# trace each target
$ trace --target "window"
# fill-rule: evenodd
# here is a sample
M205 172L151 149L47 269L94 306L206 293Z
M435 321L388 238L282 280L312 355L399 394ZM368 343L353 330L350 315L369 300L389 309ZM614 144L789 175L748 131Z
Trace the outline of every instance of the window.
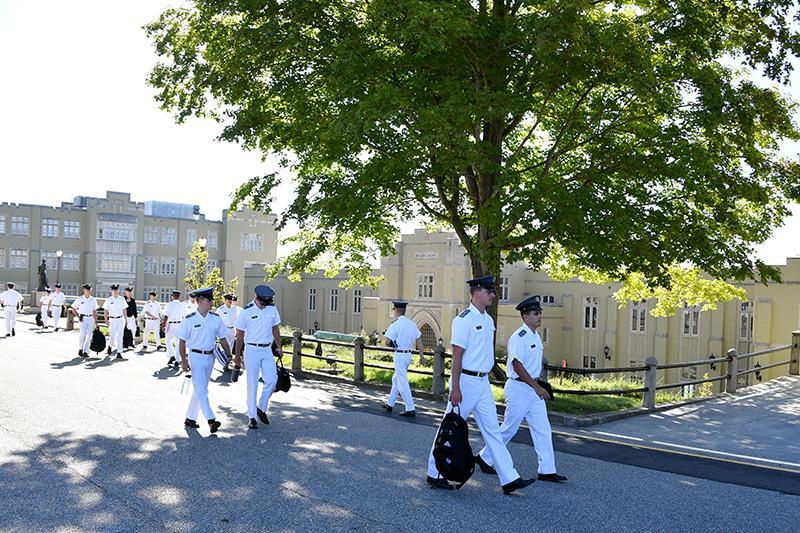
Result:
M9 269L28 269L28 250L16 249L11 249L9 256Z
M187 248L192 248L198 239L198 229L187 229L186 234L186 244Z
M144 274L158 274L158 257L150 256L145 256L143 263L143 270Z
M72 271L76 272L80 270L80 258L79 253L75 252L64 252L62 259L62 269L65 271Z
M509 298L509 290L510 278L507 276L500 276L500 289L499 296L501 301L507 301Z
M417 291L417 297L420 299L433 299L433 293L434 275L426 273L419 273L416 275Z
M25 216L12 216L11 223L11 235L29 235L29 217Z
M218 232L214 230L209 230L207 236L207 247L210 249L218 249Z
M102 240L122 242L136 242L136 224L103 220L99 220L97 230L97 239Z
M599 302L598 297L588 296L584 298L584 323L583 328L587 330L593 330L597 329L598 306Z
M162 239L161 243L165 246L177 246L177 228L163 228L162 235Z
M4 214L0 214L0 235L5 234L6 232L6 215Z
M549 342L550 336L549 327L545 327L540 329L541 336L543 344L548 344Z
M261 252L263 248L263 235L259 234L241 233L241 251L248 251Z
M5 248L0 248L0 268L6 268L6 252Z
M143 288L142 297L141 295L142 300L149 300L149 293L151 292L155 292L157 296L159 292L159 287L145 287Z
M42 219L42 229L41 236L47 238L59 238L59 220L55 219L47 218Z
M683 311L683 336L697 336L699 333L699 309L696 307L690 307L686 306Z
M361 289L354 289L353 294L354 298L353 303L353 313L357 314L361 314L362 300L362 293Z
M103 272L126 273L135 273L135 256L130 255L112 254L97 254L96 266L98 271Z
M160 228L155 226L144 226L144 244L153 244L157 245L160 244Z
M631 306L631 332L641 334L645 333L646 321L646 316L647 312L646 303L643 301L634 303Z
M592 356L584 355L583 358L583 368L596 368L596 356Z
M28 292L28 282L17 282L15 286L15 290L16 290L22 294L24 294Z
M172 300L171 296L173 288L167 287L161 287L158 292L159 296L158 297L159 302L167 303Z
M76 284L66 283L62 285L62 291L67 295L73 296L77 296L78 294L78 284Z
M754 322L752 302L741 302L740 307L739 338L741 340L748 341L753 339L753 328Z
M317 293L316 288L310 288L309 291L309 308L308 306L309 311L316 311L316 295Z
M333 289L331 290L330 299L330 312L334 312L338 311L338 289Z
M552 306L555 305L555 296L553 295L543 295L542 297L541 304L544 305L548 305Z
M41 251L40 254L40 262L43 258L45 260L48 271L54 271L57 267L57 257L55 251Z
M172 258L162 257L160 265L160 275L175 275L176 271L176 259Z
M64 220L64 238L69 239L80 239L80 221L74 220Z
M218 259L211 259L213 260L208 260L207 265L207 269L206 267L207 274L211 272L212 270L216 268L220 268L220 263Z

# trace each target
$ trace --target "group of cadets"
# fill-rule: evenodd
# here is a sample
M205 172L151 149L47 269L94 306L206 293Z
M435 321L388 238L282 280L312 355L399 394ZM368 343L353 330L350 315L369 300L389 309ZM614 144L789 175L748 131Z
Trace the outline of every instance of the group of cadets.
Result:
M62 312L66 310L65 300L66 296L62 291L62 285L57 283L54 291L49 287L45 287L45 292L39 300L39 306L43 329L47 329L52 326L56 332L59 330Z
M528 423L538 461L538 480L563 483L567 478L557 473L546 403L552 397L548 384L539 379L543 366L543 346L538 331L542 321L540 302L533 296L516 305L523 323L509 338L505 389L506 407L503 425L499 425L489 375L494 365L494 321L487 311L496 296L495 275L468 280L471 300L470 306L452 320L452 362L449 399L445 415L454 409L465 420L473 413L486 446L474 458L482 473L497 475L504 495L534 483L534 478L523 479L515 468L507 446L524 420ZM236 296L224 295L225 303L213 312L213 287L194 290L186 303L180 300L181 292L176 290L163 312L152 291L143 309L145 326L142 350L149 344L150 334L155 337L156 347L160 347L160 329L165 332L168 367L181 368L194 387L183 424L189 428L200 428L196 418L202 413L212 434L220 427L209 401L208 384L215 360L214 353L218 342L236 368L246 368L246 402L250 429L258 429L258 423L268 424L268 403L277 381L277 369L273 356L282 357L279 328L281 317L273 301L274 291L266 285L257 285L254 291L254 300L241 309L235 304ZM400 416L415 417L416 411L408 379L408 370L415 350L423 362L421 334L415 323L405 316L408 302L392 301L395 320L385 332L386 345L394 349L394 372L389 399L381 405L385 411L392 413L399 395L405 407ZM121 357L123 327L133 318L129 326L135 329L136 307L129 288L125 298L119 297L119 285L111 285L111 294L103 305L109 330L109 351ZM87 357L93 331L97 325L97 303L88 284L71 306L80 321L79 355ZM22 306L22 297L9 282L7 291L0 293L0 304L5 308L6 336L14 335L16 312ZM44 297L40 303L43 317L60 316L63 296L58 285L55 293ZM451 490L455 488L437 472L432 446L429 456L426 481L432 488ZM57 319L47 325L59 326ZM259 397L259 382L264 383Z

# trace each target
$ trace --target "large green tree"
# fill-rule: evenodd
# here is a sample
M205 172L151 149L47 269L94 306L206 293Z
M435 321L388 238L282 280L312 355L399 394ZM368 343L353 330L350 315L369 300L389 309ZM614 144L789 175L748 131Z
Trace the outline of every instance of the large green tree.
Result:
M504 262L526 260L534 269L548 263L567 276L580 270L627 282L627 297L651 296L678 277L698 301L726 294L716 285L703 287L699 269L718 279L778 280L777 271L753 259L753 245L764 241L787 214L786 202L800 197L798 158L780 158L779 143L799 137L792 115L793 105L781 91L800 46L794 0L472 0L194 0L185 8L168 10L145 28L161 58L149 76L161 106L182 121L191 116L210 117L221 122L221 139L282 157L297 181L293 201L280 220L299 224L296 250L274 267L300 273L323 257L349 269L355 283L367 279L371 253L392 253L400 221L418 218L453 229L466 250L475 276L498 272ZM247 179L234 199L267 210L279 175Z

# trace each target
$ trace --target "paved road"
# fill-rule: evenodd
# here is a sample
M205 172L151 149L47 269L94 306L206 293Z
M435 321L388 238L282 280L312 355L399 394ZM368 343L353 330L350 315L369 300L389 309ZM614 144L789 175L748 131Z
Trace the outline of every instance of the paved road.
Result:
M17 337L0 339L0 529L4 531L177 531L330 530L383 531L523 530L568 531L604 530L625 531L715 531L795 531L800 501L798 496L639 467L571 453L557 452L558 469L571 478L566 485L537 483L515 496L502 496L496 479L479 473L459 492L431 491L424 483L424 463L435 432L435 418L422 416L412 424L379 413L377 396L363 389L309 380L296 382L289 394L277 393L270 415L272 425L248 432L244 407L244 383L215 382L210 391L223 427L215 437L205 429L187 432L182 426L187 397L180 394L181 377L163 369L164 352L139 356L129 351L126 361L113 362L95 357L87 362L75 358L77 333L36 333L21 323ZM535 473L535 456L527 444L511 443L510 449L523 476Z

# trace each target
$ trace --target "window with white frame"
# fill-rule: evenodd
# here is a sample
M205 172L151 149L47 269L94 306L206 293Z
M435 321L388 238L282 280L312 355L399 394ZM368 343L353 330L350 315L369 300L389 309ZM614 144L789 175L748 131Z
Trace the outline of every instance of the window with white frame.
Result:
M309 290L309 294L308 307L309 311L316 311L316 300L317 292L316 288L310 288Z
M6 233L6 215L4 214L0 214L0 235L2 235Z
M210 249L218 249L218 231L214 230L209 230L207 236L207 247Z
M683 336L699 336L699 308L687 306L683 310Z
M144 287L143 290L141 298L144 300L149 300L149 293L151 292L155 292L157 296L159 292L159 287Z
M63 220L64 232L64 238L69 239L80 239L80 221L76 220Z
M430 273L416 273L417 297L419 299L433 299L434 279L434 275Z
M20 249L11 249L9 255L9 261L8 261L10 269L28 269L28 250Z
M143 260L143 270L144 274L157 274L158 270L159 258L154 256L145 256Z
M544 327L539 329L541 339L542 339L543 344L548 344L550 339L550 331L548 327Z
M334 312L338 311L338 302L339 290L337 289L332 289L330 295L330 312Z
M135 256L118 254L97 254L96 259L96 263L97 271L101 272L124 273L135 273Z
M176 271L176 258L162 257L160 264L160 275L175 275Z
M77 296L78 294L78 284L70 283L64 283L62 286L62 290L66 295L73 296Z
M740 302L739 338L740 340L749 341L753 339L753 324L754 326L753 307L752 302Z
M4 248L0 248L0 268L6 268L6 249Z
M207 265L206 272L207 274L211 272L214 268L220 268L220 263L218 259L210 259L207 261Z
M162 228L162 237L161 244L165 246L177 246L177 228Z
M249 233L241 233L241 241L240 243L242 251L261 252L263 248L263 235L259 234Z
M45 260L48 271L51 271L57 268L57 257L55 251L40 251L40 262L43 258Z
M597 297L591 296L584 297L583 314L584 318L583 323L583 329L588 330L593 330L597 329L597 324L599 300Z
M506 276L500 276L500 286L499 297L501 301L508 301L510 296L509 295L510 277Z
M26 236L29 235L29 217L25 216L12 216L11 221L11 235L22 235Z
M158 293L158 298L159 302L163 303L167 303L172 300L171 295L174 288L168 287L160 287Z
M362 289L353 289L353 313L357 314L361 314L362 302Z
M144 244L152 244L156 245L160 244L161 235L160 228L156 226L144 226Z
M645 333L647 308L646 304L643 300L642 302L636 302L631 305L631 333L643 334Z
M65 271L72 271L76 272L80 270L80 257L79 253L75 252L64 252L62 259L62 269Z
M16 289L19 293L24 294L28 292L28 282L17 282L15 286L15 291Z
M194 228L191 228L186 230L186 244L187 248L192 248L195 243L198 239L198 230Z
M583 368L596 368L597 357L596 356L584 355L582 359L583 359L582 364L583 362Z
M543 305L547 305L551 306L555 305L555 297L556 296L547 294L542 296L541 304Z
M47 238L59 238L59 228L60 224L58 219L44 218L42 220L41 232L41 236Z
M136 224L132 223L103 220L97 221L97 239L101 240L121 242L136 242Z

